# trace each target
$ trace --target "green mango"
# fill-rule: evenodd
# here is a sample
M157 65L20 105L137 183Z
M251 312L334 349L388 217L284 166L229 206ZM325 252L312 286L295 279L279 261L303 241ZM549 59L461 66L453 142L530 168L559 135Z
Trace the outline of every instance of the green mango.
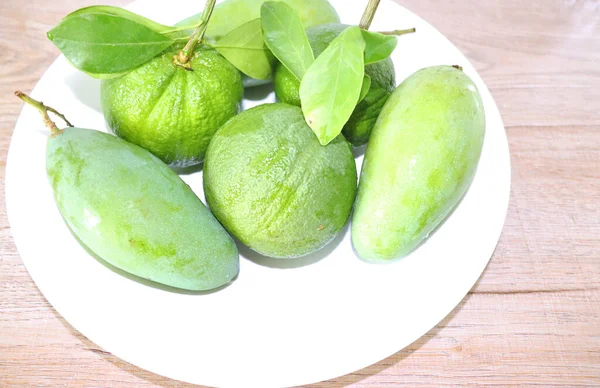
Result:
M204 168L204 188L207 202L214 215L231 234L252 249L264 255L276 258L295 258L314 252L333 240L348 221L356 193L357 173L351 146L341 135L326 146L322 146L313 132L306 123L300 108L279 103L262 105L243 112L229 121L219 129L210 143Z
M380 112L387 100L393 92L396 86L394 65L390 57L381 61L365 66L365 74L371 78L371 86L364 99L358 103L350 118L343 128L343 136L357 148L367 143ZM279 101L297 106L301 106L299 91L301 82L283 65L279 62L275 70L274 84L274 90ZM337 36L349 26L342 24L326 24L313 27L306 31L309 42L313 50L315 57L319 56Z
M374 262L387 261L405 256L425 240L432 231L439 226L461 199L473 179L482 149L485 132L485 119L483 103L474 82L457 67L438 66L423 69L413 74L400 85L386 103L373 130L364 158L352 225L352 239L355 250L363 260Z
M47 146L46 169L59 210L69 227L82 243L107 262L134 275L173 287L189 290L209 290L228 283L238 274L239 260L237 248L232 239L188 186L166 165L146 150L109 134L87 129L67 128L62 132L50 137Z

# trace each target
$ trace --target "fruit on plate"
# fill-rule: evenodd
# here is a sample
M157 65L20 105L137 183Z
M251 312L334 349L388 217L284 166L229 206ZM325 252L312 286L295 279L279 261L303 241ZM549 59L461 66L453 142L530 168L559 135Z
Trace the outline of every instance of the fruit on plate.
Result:
M262 5L266 0L225 0L216 6L211 17L206 33L209 40L216 40L226 35L244 24L260 17L260 10ZM274 0L285 2L297 12L306 28L322 24L339 22L339 17L334 7L330 4L328 0ZM243 83L245 87L250 87L262 85L271 81L267 80L260 80L243 75ZM182 26L193 25L200 21L200 14L196 14L176 24Z
M200 46L193 49L186 67L177 65L173 59L181 47L169 49L149 62L122 76L101 81L101 99L104 115L108 125L116 135L148 150L170 166L185 167L203 162L210 139L220 126L240 111L243 88L240 72L215 50L205 46Z
M485 118L482 100L475 84L459 67L447 66L437 66L423 69L413 74L400 85L386 103L375 126L366 150L352 223L352 239L355 250L363 260L377 262L392 260L406 255L421 243L448 215L461 199L473 179L482 149L485 131Z
M47 116L48 107L20 93L19 97L42 111L51 132L47 145L46 169L58 208L70 229L83 244L105 261L131 274L173 287L190 290L208 290L224 285L233 279L239 271L239 260L237 248L232 239L188 186L165 164L146 150L112 135L93 130L69 127L60 131Z
M208 26L206 34L209 38L217 39L226 35L238 27L252 20L260 17L260 10L262 5L266 0L225 0L215 7ZM334 7L330 4L328 0L274 0L285 2L297 12L306 28L322 24L339 22L339 17ZM193 25L200 21L200 14L196 14L176 24L178 25Z
M390 57L381 61L365 66L365 74L371 78L371 86L365 97L356 107L349 120L344 127L343 134L354 146L360 146L368 142L372 129L383 106L396 87L394 66ZM293 105L300 106L300 81L283 65L279 63L276 68L274 83L276 95L279 101ZM341 24L327 24L309 28L306 32L315 57L319 56L336 37L349 26Z
M306 123L300 108L282 103L260 105L244 112L225 123L214 136L209 147L204 167L204 189L208 205L215 216L230 233L252 249L264 255L277 258L291 258L303 256L321 248L333 239L341 230L348 220L355 197L357 174L351 146L343 137L339 136L326 146L322 146L311 129Z

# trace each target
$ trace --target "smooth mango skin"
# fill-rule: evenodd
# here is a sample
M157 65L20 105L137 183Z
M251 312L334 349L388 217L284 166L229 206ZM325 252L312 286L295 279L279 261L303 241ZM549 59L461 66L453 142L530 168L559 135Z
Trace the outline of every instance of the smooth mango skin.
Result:
M392 95L383 108L372 134L365 154L352 224L352 239L355 250L363 260L374 262L387 261L405 256L420 244L445 218L458 203L473 179L481 153L485 132L485 118L483 104L477 88L470 78L457 68L449 66L436 66L420 70L405 80Z
M207 203L215 216L230 233L250 248L266 256L284 259L303 256L318 250L334 239L348 221L356 193L357 174L351 146L343 137L339 136L326 146L322 146L304 119L301 109L290 105L278 103L262 105L243 112L221 127L210 143L204 168L204 186Z
M173 287L189 290L208 290L227 284L239 271L239 257L236 245L232 239L188 186L169 168L146 150L109 134L87 129L67 128L63 133L49 139L47 146L46 169L59 210L70 228L82 243L107 262L131 274Z
M260 10L263 3L271 0L225 0L215 6L207 28L206 35L213 39L217 39L227 34L242 25L254 19L260 18ZM326 0L273 0L276 1L282 1L286 3L297 12L306 29L321 24L339 22L339 17L334 7ZM201 14L196 14L178 23L177 26L192 25L199 22Z

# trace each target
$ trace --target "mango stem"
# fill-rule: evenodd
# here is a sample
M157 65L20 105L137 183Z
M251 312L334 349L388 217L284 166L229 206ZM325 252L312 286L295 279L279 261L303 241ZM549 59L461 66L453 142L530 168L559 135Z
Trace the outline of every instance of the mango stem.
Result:
M56 136L64 132L64 129L59 129L56 125L50 118L48 112L54 113L56 115L65 122L67 126L72 127L74 126L68 121L64 115L57 111L53 108L45 105L41 102L33 99L24 93L20 91L15 91L15 95L29 105L37 109L40 113L42 115L43 121L46 126L50 131L52 137Z
M416 32L416 29L414 28L409 28L411 29L397 30L389 31L379 32L380 34L387 35L399 36Z
M369 1L360 21L359 27L364 30L368 30L369 29L380 2L380 0L369 0Z
M177 55L174 56L173 60L176 65L183 67L191 71L191 67L188 63L196 45L202 40L206 30L216 2L216 0L207 0L206 4L200 19L200 24L182 50L179 51Z

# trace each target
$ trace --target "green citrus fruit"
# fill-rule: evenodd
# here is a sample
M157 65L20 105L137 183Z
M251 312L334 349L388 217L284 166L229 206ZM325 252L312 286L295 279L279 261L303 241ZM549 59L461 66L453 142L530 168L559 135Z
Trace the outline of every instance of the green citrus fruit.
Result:
M267 0L226 0L216 5L207 28L206 34L212 38L217 39L225 35L242 25L254 19L260 18L260 11L262 4ZM328 0L275 0L285 2L297 12L305 27L307 28L321 24L339 22L339 17L334 7L330 4ZM192 25L199 22L201 18L201 14L196 14L176 24L180 26Z
M302 112L298 107L280 103L259 106L243 112L223 125L211 140L204 167L204 188L207 202L215 216L230 233L252 249L267 256L278 258L290 258L302 256L318 250L332 240L346 224L355 198L357 174L351 146L341 135L326 146L322 146L304 119Z
M176 48L169 50L147 63L129 73L117 78L102 81L101 98L105 118L109 126L119 137L145 148L171 166L185 167L203 162L210 139L221 125L239 112L243 91L241 76L238 70L214 50L204 46L196 48L190 62L192 68L186 69L173 63L173 56L178 52Z
M365 73L372 79L371 87L365 98L358 104L343 130L344 136L355 146L360 146L368 142L369 137L383 106L395 88L395 72L392 60L388 58L382 61L365 66ZM276 70L274 84L276 95L279 101L294 105L300 106L299 88L300 83L294 75L282 64L278 64ZM307 30L307 35L315 56L320 55L327 47L347 26L342 24L327 24L313 27Z

